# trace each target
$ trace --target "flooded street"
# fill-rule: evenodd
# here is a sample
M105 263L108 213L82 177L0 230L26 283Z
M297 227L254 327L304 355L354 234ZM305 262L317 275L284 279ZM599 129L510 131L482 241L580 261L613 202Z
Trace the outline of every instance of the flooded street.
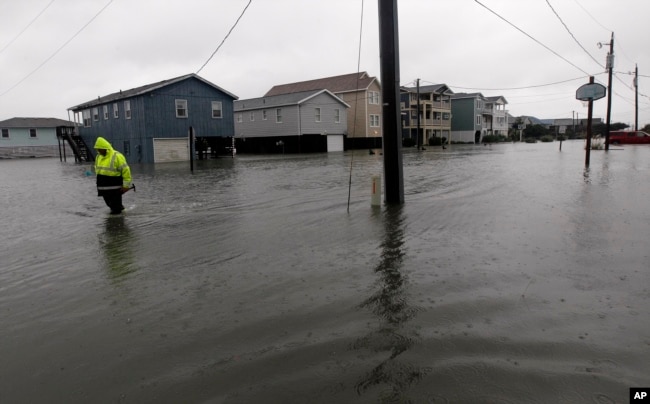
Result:
M405 204L400 207L370 207L371 176L382 174L383 157L362 151L311 155L241 156L196 162L193 175L185 164L131 165L137 191L125 194L126 213L114 218L96 193L94 177L85 175L87 166L51 159L0 160L0 188L3 204L0 255L0 403L364 403L391 402L436 403L628 403L629 388L650 385L650 147L627 146L622 150L592 151L590 169L584 169L583 141L556 143L457 146L404 151ZM349 211L347 190L351 172L352 184Z

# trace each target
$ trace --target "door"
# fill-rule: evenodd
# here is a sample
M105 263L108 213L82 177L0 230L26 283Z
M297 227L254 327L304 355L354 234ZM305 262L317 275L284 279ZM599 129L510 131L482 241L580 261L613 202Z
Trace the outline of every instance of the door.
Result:
M330 152L344 151L344 144L343 135L327 135L327 151Z
M189 161L189 143L187 138L159 138L157 139L153 139L154 159L154 163L181 161Z

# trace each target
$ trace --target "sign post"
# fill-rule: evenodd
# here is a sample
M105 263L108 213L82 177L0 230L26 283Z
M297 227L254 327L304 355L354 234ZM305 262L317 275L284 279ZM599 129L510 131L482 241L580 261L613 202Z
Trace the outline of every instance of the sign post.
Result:
M588 102L588 111L587 130L586 149L585 166L588 167L590 162L591 139L592 135L592 123L593 101L600 99L605 97L607 91L605 86L594 82L594 77L590 75L589 83L583 85L576 90L576 99Z

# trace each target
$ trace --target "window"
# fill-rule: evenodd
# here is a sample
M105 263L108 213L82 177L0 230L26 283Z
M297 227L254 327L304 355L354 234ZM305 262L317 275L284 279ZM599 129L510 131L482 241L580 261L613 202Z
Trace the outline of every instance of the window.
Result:
M370 117L370 126L373 127L378 127L380 126L379 121L379 115L371 114Z
M278 108L277 110L276 108L276 123L282 123L282 109Z
M254 121L255 120L255 116L253 111L251 111L250 114L250 121Z
M128 101L124 101L124 107L125 115L125 119L131 119L131 111L130 100L126 100Z
M187 104L187 100L186 100L179 99L175 100L176 117L179 118L186 118L188 117Z
M263 120L267 120L267 111L265 110L262 111L263 116Z
M315 122L321 122L321 108L315 108Z
M379 104L379 92L373 91L369 91L368 96L368 103L371 104Z
M477 115L476 118L476 125L481 125L481 115Z
M340 109L334 109L334 122L336 123L340 123Z
M243 118L242 114L237 114L237 121L238 123L242 123L243 122Z
M115 119L119 118L119 112L118 105L119 104L115 103L113 105L113 116Z
M97 107L94 107L92 111L93 115L93 121L97 121L99 120L99 116L98 109Z
M30 130L29 128L29 134L30 138L37 138L37 130L35 128L31 128Z
M222 118L222 102L218 101L212 101L212 118Z
M131 141L127 140L123 142L123 148L122 150L124 155L126 156L130 156L130 142Z
M84 110L82 114L83 114L83 119L84 127L91 127L91 111L89 110Z
M2 138L5 139L9 138L9 129L3 128L2 131Z
M108 107L109 106L105 105L103 107L103 119L106 120L107 120L109 116L108 113Z

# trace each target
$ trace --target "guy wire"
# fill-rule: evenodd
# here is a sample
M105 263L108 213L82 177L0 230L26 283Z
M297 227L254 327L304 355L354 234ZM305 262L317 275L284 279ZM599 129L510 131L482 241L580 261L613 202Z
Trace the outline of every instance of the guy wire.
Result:
M363 23L364 7L364 0L361 0L361 15L360 19L359 42L358 55L357 68L356 87L355 96L354 111L353 128L353 132L356 136L356 117L358 105L358 94L359 90L360 70L361 49L362 41ZM349 180L348 192L347 211L349 214L351 194L352 172L354 156L354 148L352 148L351 153L350 163Z

